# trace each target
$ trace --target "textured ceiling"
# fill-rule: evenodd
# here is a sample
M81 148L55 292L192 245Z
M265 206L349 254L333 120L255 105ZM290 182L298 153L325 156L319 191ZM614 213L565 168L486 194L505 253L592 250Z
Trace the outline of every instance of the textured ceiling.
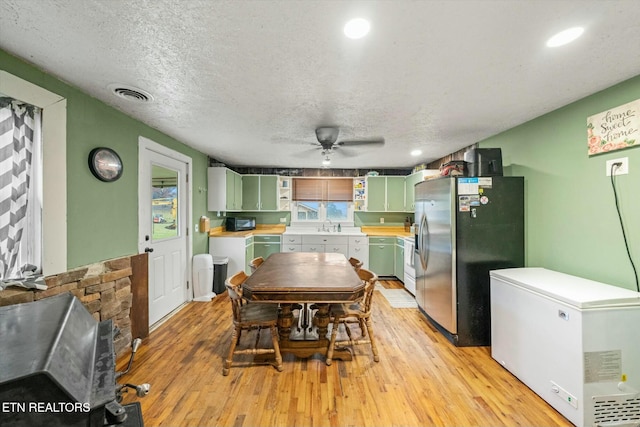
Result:
M156 0L138 1L56 0L1 0L0 5L0 48L24 59L110 105L227 164L238 166L320 167L321 153L311 145L315 140L314 129L320 125L338 125L341 130L338 140L385 137L384 147L340 148L332 157L332 168L408 167L440 157L629 78L640 73L640 7L637 0L517 1L450 0L442 1L270 1ZM114 96L107 87L114 83L131 85L152 93L154 101L143 105ZM585 26L585 34L573 44L551 50L544 43L554 33L575 25ZM342 36L343 23L356 15L371 20L372 30L366 38L352 41ZM410 149L422 149L421 157L410 157Z

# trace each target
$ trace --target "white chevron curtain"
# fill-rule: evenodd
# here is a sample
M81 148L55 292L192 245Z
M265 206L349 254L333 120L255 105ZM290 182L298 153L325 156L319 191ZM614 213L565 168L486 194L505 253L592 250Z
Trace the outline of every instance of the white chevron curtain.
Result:
M9 285L19 285L30 288L42 288L43 282L42 277L37 275L41 270L34 262L40 263L40 255L32 256L34 249L39 252L40 244L27 241L34 238L34 226L31 214L33 206L29 206L33 193L32 183L34 144L34 135L39 136L39 129L35 128L40 122L39 118L40 112L38 108L7 97L0 97L0 290Z

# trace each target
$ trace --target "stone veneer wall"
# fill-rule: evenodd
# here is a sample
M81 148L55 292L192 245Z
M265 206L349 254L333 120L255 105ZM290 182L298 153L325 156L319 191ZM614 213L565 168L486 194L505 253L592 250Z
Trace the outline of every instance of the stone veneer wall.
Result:
M114 345L117 356L123 355L130 346L132 340L131 325L131 314L132 297L131 282L132 270L130 257L125 257L93 264L56 275L45 277L48 290L35 290L16 287L10 287L0 292L0 306L4 306L35 301L69 291L77 297L97 321L112 319L114 326L120 329L120 334L114 339Z

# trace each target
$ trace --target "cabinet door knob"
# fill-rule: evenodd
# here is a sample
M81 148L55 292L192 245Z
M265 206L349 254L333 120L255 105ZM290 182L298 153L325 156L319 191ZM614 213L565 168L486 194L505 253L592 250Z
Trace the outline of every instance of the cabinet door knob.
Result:
M149 247L146 247L145 250L146 253L150 253L154 251L154 249Z

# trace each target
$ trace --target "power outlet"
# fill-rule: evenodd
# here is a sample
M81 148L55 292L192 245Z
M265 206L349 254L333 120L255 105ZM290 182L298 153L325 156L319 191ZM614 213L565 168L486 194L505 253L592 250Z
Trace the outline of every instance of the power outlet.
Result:
M384 218L382 217L379 218L380 224L384 224Z
M606 161L606 176L611 176L611 168L614 163L621 163L621 166L615 167L613 171L614 175L623 175L629 173L629 166L628 157L623 158L615 159Z
M282 217L279 219L280 223L286 223L286 217Z

